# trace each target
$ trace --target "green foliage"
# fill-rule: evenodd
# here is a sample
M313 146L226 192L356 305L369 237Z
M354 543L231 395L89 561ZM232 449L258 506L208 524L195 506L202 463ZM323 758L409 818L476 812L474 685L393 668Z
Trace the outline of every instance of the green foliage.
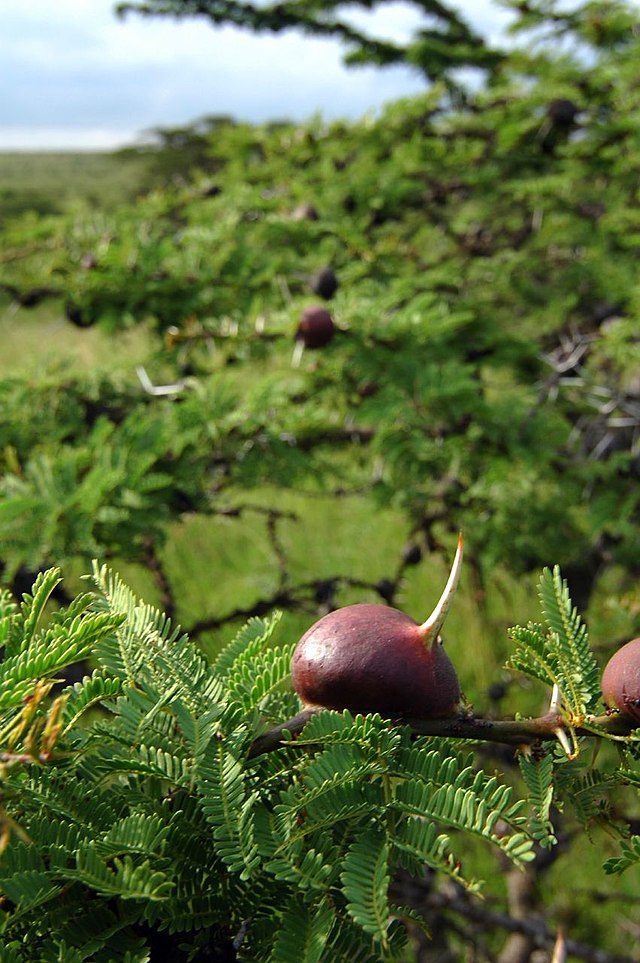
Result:
M529 802L532 812L530 831L534 839L545 848L549 848L557 843L550 817L550 810L554 792L553 777L554 773L553 758L551 754L545 754L538 758L532 757L521 753L519 759L520 767L525 784L529 793Z
M87 595L79 596L63 617L55 613L44 627L41 623L45 606L60 579L60 571L50 570L38 577L33 589L33 594L25 596L19 611L8 610L0 622L0 639L3 645L3 659L0 663L0 675L2 691L0 698L0 709L8 711L7 724L11 726L24 710L24 701L29 698L37 681L48 683L66 666L87 657L105 636L111 635L122 620L121 616L87 611L91 598Z
M333 906L328 902L322 902L314 907L294 895L282 916L278 935L275 941L271 958L273 963L320 963L325 953L329 935L335 926Z
M107 959L121 947L133 948L147 923L170 933L204 930L212 941L240 931L242 920L271 918L277 925L264 932L260 925L246 927L241 953L245 959L317 959L327 941L349 939L381 959L395 959L405 941L389 893L390 880L400 867L418 875L425 864L476 890L478 882L466 877L446 831L477 837L518 864L533 857L521 805L508 787L474 767L472 757L424 737L413 743L406 727L391 728L381 717L327 712L310 719L295 749L287 745L267 756L249 756L252 741L262 730L273 690L287 681L291 649L272 646L277 619L250 621L212 666L158 611L138 600L116 575L96 565L94 593L86 593L43 621L45 604L60 577L56 571L44 573L18 609L12 608L3 618L5 697L1 709L4 847L0 861L0 889L3 895L3 952L29 932L29 947L19 959L39 961L55 950ZM54 701L47 697L49 678L86 654L89 639L97 665L93 675L66 687ZM116 919L112 912L115 899L124 907Z
M609 874L619 874L640 863L640 836L632 833L620 840L620 854L605 861L604 866L605 872ZM640 773L636 770L622 768L614 774L615 781L624 786L631 786L637 791L640 787Z
M637 869L637 742L620 718L599 716L598 670L567 585L583 611L601 577L601 623L592 634L604 648L637 622L640 495L638 481L638 53L637 12L621 3L514 2L515 32L536 42L505 55L486 49L443 4L423 6L437 16L403 48L347 31L337 8L293 4L250 11L256 28L305 25L350 43L352 61L411 62L442 83L361 123L249 125L211 117L184 130L167 131L138 159L172 182L130 203L81 204L61 216L10 218L0 233L0 288L11 302L4 327L16 338L30 302L46 299L51 311L28 365L23 347L0 386L0 568L10 591L0 590L1 956L11 961L148 960L157 933L177 959L235 940L240 958L253 961L319 960L325 950L332 963L411 958L404 924L427 925L393 888L400 879L423 885L425 870L469 899L505 860L526 868L533 853L579 833L598 842L609 874ZM513 628L510 667L552 693L551 713L522 727L542 735L507 778L450 739L419 737L378 717L323 711L290 741L265 755L253 755L253 741L300 709L286 682L293 638L302 621L343 601L412 599L418 583L383 541L390 528L426 557L464 530L471 593L490 609L505 580L557 560L542 576L540 620ZM63 324L99 327L101 355L121 352L134 328L147 346L145 372L95 375L49 364L48 344ZM331 343L292 364L293 337L316 271L330 264L340 284L330 306L339 331ZM95 591L71 600L57 570L44 573L23 599L37 572L54 565L76 574L95 556ZM159 609L143 604L105 561L130 568L162 600ZM492 83L464 92L450 71L465 62L489 68ZM222 633L206 641L215 654L208 660L192 639L254 615L221 653ZM207 8L214 20L248 13L240 4ZM530 706L540 689L525 682L508 690ZM604 741L599 759L585 760L586 733ZM576 107L570 124L553 120L558 99ZM58 681L80 659L82 681ZM355 491L365 507L357 517L346 497ZM192 630L191 640L174 625L176 610ZM453 644L473 646L462 624ZM313 203L317 217L300 215L300 202ZM76 331L80 351L94 332ZM612 953L624 948L611 926ZM234 574L250 598L232 590Z
M631 866L636 865L640 862L640 836L634 836L629 840L621 843L622 855L607 860L604 866L605 871L609 874L622 873Z
M599 666L589 647L587 629L571 601L566 581L562 580L559 568L555 567L553 572L545 568L540 583L540 595L543 612L550 630L549 636L550 644L556 652L560 675L562 679L561 692L568 691L565 697L567 708L577 717L590 709L599 694Z
M131 558L143 558L149 538L162 539L167 523L177 509L201 506L206 512L208 499L200 486L214 456L215 430L208 419L231 419L233 399L220 394L179 407L167 403L157 408L134 405L132 413L121 421L120 413L133 400L130 391L119 395L111 385L94 400L89 396L71 398L59 416L58 401L52 411L50 388L29 392L31 416L21 406L25 396L13 393L15 424L10 417L1 433L10 468L0 483L0 528L4 559L11 574L22 564L38 569L43 558L62 559L85 553L89 547L102 557L115 551Z
M559 702L572 724L579 725L600 696L599 667L589 647L587 630L571 600L566 582L557 566L553 570L545 569L540 580L540 598L546 626L530 623L526 627L516 626L510 630L510 636L518 644L508 663L509 667L557 688Z
M388 945L387 933L390 923L390 909L388 901L389 873L389 849L385 834L381 831L372 830L363 834L351 844L344 861L344 867L341 877L343 891L347 901L347 912L361 926L364 931L373 934L385 951Z
M452 740L413 735L408 727L380 718L326 710L311 717L299 734L264 755L251 750L267 724L279 721L274 693L287 683L292 646L275 642L279 618L251 619L212 663L159 611L139 600L114 572L96 564L93 591L81 594L65 608L50 612L46 605L61 576L54 570L43 573L20 605L8 605L0 623L4 648L0 759L2 769L0 881L2 908L0 950L22 962L61 958L143 959L149 931L164 930L168 941L191 939L193 949L236 939L240 960L319 960L328 945L335 959L405 960L407 934L402 921L429 927L416 910L397 905L390 892L399 873L420 878L427 868L475 894L483 884L466 866L465 850L476 841L519 867L534 859L534 842L549 848L557 843L551 820L552 804L572 813L588 832L608 814L607 796L618 786L638 786L640 777L632 764L633 734L626 741L630 765L615 772L551 751L519 756L527 799L501 776L478 769L473 753L456 748ZM559 574L543 573L541 598L549 616L549 635L566 633L565 644L587 661L586 638ZM96 663L93 674L51 696L52 678L89 652ZM620 831L622 854L605 861L606 873L620 873L639 861L638 838ZM562 665L555 640L555 666Z

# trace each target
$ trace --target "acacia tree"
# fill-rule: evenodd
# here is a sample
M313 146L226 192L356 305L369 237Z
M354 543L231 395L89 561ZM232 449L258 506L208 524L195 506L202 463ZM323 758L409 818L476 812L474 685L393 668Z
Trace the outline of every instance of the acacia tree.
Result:
M115 334L145 320L155 348L148 367L169 374L169 384L47 372L37 380L14 375L2 381L0 555L13 593L0 596L2 821L2 951L7 960L161 960L168 950L176 959L319 960L411 958L404 939L426 922L441 950L474 942L481 959L526 959L557 935L527 908L538 879L566 864L560 885L576 878L569 849L590 832L608 873L639 871L637 733L631 720L604 712L595 657L558 572L541 579L542 617L511 632L510 667L529 681L500 709L517 718L495 720L474 691L475 710L436 722L303 711L287 680L293 635L264 616L279 607L312 613L341 604L346 589L394 603L408 570L463 525L472 562L489 575L501 557L518 573L558 559L586 599L600 566L616 564L631 581L638 568L638 247L637 48L630 11L619 5L586 5L573 17L548 4L519 4L523 24L603 45L589 71L571 57L519 53L457 111L438 87L411 102L392 106L376 124L264 127L219 123L206 147L207 171L116 211L79 213L55 221L10 223L3 234L2 275L23 304L57 291L71 325L97 325ZM399 564L389 558L389 578L366 582L345 569L295 580L282 534L293 518L246 495L267 483L335 494L364 487L375 501L357 539L368 554L380 505L400 505L413 539ZM223 598L224 610L200 618L185 580L169 584L162 549L177 519L216 514L238 523L251 516L242 564L258 571L257 519L269 530L271 581L257 599ZM99 564L94 571L94 592L67 596L56 572L31 579L38 568L86 555L137 562L153 574L167 615L179 610L191 642ZM330 306L338 322L334 340L292 367L292 334L318 267L329 261L340 285ZM588 929L600 907L598 888L565 913L568 953L587 960L624 960L624 936ZM472 895L479 874L498 890L493 852L508 881L528 881L505 913L481 907ZM193 639L244 614L256 616L224 651L206 659ZM85 678L57 695L57 679L78 659L92 661ZM71 603L49 620L48 600ZM291 212L311 196L320 209ZM528 698L550 709L538 718Z
M620 4L586 5L563 15L558 4L519 5L521 23L549 36L603 45L589 68L565 50L514 54L489 86L453 111L437 86L412 103L392 106L375 125L255 128L221 119L193 132L207 164L203 177L98 217L80 214L41 225L42 243L34 245L30 225L10 225L2 277L24 304L57 290L72 323L120 329L152 317L164 361L198 379L186 386L178 404L109 382L67 384L65 404L51 402L58 388L12 381L2 388L10 416L2 427L5 472L0 529L7 579L78 554L147 560L173 518L185 512L216 513L230 492L272 481L284 487L315 480L327 490L366 487L379 502L402 506L421 549L438 547L442 527L464 527L481 576L505 558L515 573L530 571L552 559L561 563L577 601L585 608L600 570L614 564L637 573L637 455L635 187L638 165L634 136L636 36L633 10ZM336 298L342 330L320 362L292 370L289 361L292 315L305 302L306 279L328 260L342 282ZM308 577L300 587L283 576L256 605L304 603L327 590ZM294 221L289 210L304 193L323 196L322 218ZM372 589L391 601L401 580L393 571ZM262 375L261 358L281 366L277 379Z

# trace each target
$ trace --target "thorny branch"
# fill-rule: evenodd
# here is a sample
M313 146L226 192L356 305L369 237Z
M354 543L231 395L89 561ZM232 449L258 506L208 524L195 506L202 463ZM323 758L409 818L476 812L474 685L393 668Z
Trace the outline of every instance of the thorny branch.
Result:
M145 565L153 577L160 594L160 603L164 612L169 618L173 619L175 612L175 601L170 581L165 571L158 553L154 540L149 536L144 542Z
M624 390L619 384L595 384L593 376L585 366L593 344L598 343L599 335L592 331L575 331L570 334L562 334L557 345L550 351L542 354L542 358L552 371L540 386L539 401L555 402L561 388L579 390L583 396L584 404L594 411L582 414L575 421L569 442L573 449L578 449L590 460L596 461L603 460L610 452L621 449L629 451L634 458L640 453L640 397L633 385ZM616 316L615 306L610 306L611 316Z
M561 713L550 713L543 716L526 719L492 720L470 714L460 714L449 718L430 720L403 718L392 720L397 724L409 725L415 735L433 736L443 738L502 743L518 748L558 738L558 731L567 731L568 725ZM249 759L274 750L286 744L295 745L298 737L309 720L322 710L318 707L307 707L291 719L274 727L256 738L252 744L249 753ZM628 735L637 728L637 722L620 714L589 717L582 725L574 727L577 736L604 737L616 737Z

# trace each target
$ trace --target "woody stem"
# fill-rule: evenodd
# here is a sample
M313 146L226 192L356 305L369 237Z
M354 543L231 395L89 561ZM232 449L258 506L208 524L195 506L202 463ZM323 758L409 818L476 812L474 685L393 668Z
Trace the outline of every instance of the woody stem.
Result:
M404 718L392 721L397 724L409 725L414 734L454 739L467 739L511 745L515 747L556 739L558 730L569 728L565 719L558 713L550 713L540 717L518 720L492 720L477 716L463 714L444 719L426 720ZM266 753L294 740L293 745L307 723L314 715L323 710L319 708L306 708L293 718L269 730L256 738L249 749L249 759ZM599 738L613 738L627 736L638 727L638 722L621 714L590 717L574 729L576 735ZM307 743L300 742L301 747Z

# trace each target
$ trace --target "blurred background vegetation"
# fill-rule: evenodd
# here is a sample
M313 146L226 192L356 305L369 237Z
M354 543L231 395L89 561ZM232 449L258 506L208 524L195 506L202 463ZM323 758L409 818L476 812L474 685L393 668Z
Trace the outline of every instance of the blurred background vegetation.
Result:
M62 565L71 595L94 557L108 560L136 590L175 618L212 653L252 614L285 609L284 637L295 638L322 612L355 601L387 602L423 619L441 591L458 528L466 533L467 567L445 639L468 698L479 713L510 714L543 711L539 690L505 673L508 625L538 618L535 586L541 566L560 563L602 662L640 627L640 285L640 154L639 39L636 9L620 3L581 3L569 17L554 3L512 3L522 41L507 54L481 53L487 81L473 90L451 80L455 58L445 57L424 94L357 122L250 125L225 117L204 118L180 129L155 130L143 146L112 154L0 155L0 563L4 582L19 596L43 567ZM608 956L583 959L629 959L629 942L640 939L636 869L602 891L597 869L611 847L593 815L595 848L568 825L562 837L571 867L549 858L530 896L532 906ZM337 325L331 342L294 360L295 337L304 307L324 303ZM421 959L472 959L463 930L447 929ZM509 903L508 882L486 866L496 900ZM504 939L499 933L486 937L496 958ZM511 765L500 754L487 765Z

